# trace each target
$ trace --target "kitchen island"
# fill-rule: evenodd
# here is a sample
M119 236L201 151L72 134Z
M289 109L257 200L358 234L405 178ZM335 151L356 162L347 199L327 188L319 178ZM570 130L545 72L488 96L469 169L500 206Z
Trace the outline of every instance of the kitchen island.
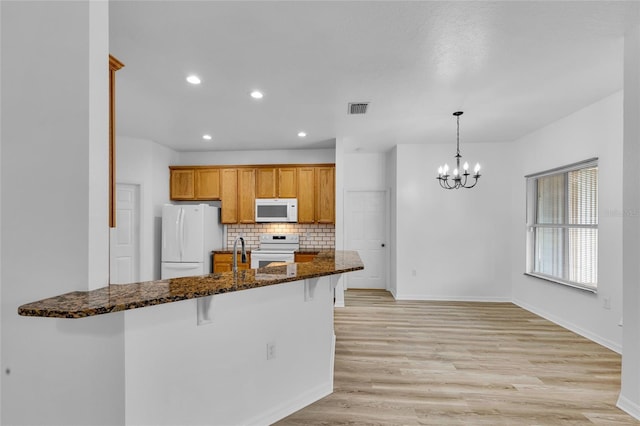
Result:
M333 366L335 350L335 337L333 329L333 294L338 277L343 273L363 269L363 265L356 251L323 251L310 262L287 264L243 271L123 285L112 285L107 288L84 292L74 292L21 306L18 311L21 315L41 317L32 321L58 321L57 328L66 329L68 324L83 320L68 320L107 314L124 324L123 370L126 425L262 425L272 423L331 393L333 389Z

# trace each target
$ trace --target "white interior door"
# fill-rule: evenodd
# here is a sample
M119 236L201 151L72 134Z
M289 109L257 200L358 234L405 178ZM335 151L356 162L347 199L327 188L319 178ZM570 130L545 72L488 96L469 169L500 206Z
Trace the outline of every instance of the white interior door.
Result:
M387 289L387 270L388 260L386 239L388 234L387 229L387 196L386 191L347 191L345 202L345 244L347 250L357 250L364 264L364 270L349 273L346 280L347 288L364 288Z
M112 229L110 241L110 283L115 284L139 282L140 249L140 189L139 185L129 184L116 184L116 228Z

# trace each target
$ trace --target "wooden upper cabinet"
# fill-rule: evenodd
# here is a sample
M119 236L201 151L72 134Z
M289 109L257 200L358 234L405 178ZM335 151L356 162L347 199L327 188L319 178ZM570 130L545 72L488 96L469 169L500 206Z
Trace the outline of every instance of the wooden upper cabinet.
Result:
M256 198L277 198L277 168L258 168L256 171Z
M335 223L335 166L331 164L300 165L210 166L170 166L170 199L180 201L221 200L221 222L225 224L248 224L255 223L255 198L298 198L298 223Z
M317 167L316 170L316 223L335 223L335 167Z
M194 170L191 169L170 170L170 198L173 200L187 200L194 199L195 195L194 188Z
M297 168L293 167L286 168L278 168L278 189L277 198L297 198Z
M220 169L220 195L222 208L221 209L221 222L225 224L236 223L238 222L238 170L234 168L230 169Z
M248 224L249 223L255 223L255 210L256 188L256 170L252 168L238 168L238 183L237 187L238 201L238 223Z
M299 167L297 170L297 188L298 210L298 223L314 223L315 219L315 167Z
M201 169L195 169L195 198L199 200L216 200L220 199L220 169L212 169L205 168Z

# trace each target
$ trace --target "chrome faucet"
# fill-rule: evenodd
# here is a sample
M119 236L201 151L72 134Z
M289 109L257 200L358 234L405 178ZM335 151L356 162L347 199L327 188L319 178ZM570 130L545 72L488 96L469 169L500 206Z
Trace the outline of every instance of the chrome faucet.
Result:
M237 243L239 239L241 243L241 261L242 263L246 263L247 261L246 257L245 242L243 237L239 236L234 240L233 249L233 265L232 269L234 274L237 274L238 270L237 263Z

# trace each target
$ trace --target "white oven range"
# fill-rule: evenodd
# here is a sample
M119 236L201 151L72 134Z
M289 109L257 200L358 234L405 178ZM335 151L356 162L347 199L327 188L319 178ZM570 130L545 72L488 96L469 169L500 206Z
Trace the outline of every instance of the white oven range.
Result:
M295 257L294 253L299 249L299 235L295 234L260 234L260 244L259 249L251 250L251 269L264 267L273 262L294 262Z

